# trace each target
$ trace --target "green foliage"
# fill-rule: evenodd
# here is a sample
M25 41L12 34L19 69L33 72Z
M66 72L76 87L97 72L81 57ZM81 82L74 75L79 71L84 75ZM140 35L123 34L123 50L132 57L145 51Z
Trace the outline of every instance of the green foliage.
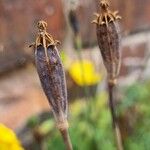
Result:
M111 123L111 118L108 106L107 95L104 91L101 94L94 99L88 101L80 100L76 100L71 106L70 111L71 112L70 128L69 130L74 150L116 150L116 146ZM128 112L133 109L135 112L134 116L131 112L130 117L132 119L127 121L131 123L133 118L134 121L132 125L132 131L124 141L125 150L150 150L150 91L150 83L143 84L135 84L131 86L124 89L123 92L123 98L121 102L118 107L118 115L123 116ZM44 138L43 142L45 149L43 150L49 150L53 149L58 150L65 150L64 144L60 134L52 122L52 118L45 123L41 124L43 126L44 130L49 132L48 136ZM30 121L33 125L36 119L34 119Z
M43 124L42 122L38 128L38 132L42 135L46 135L51 132L51 129L52 131L54 127L54 123L53 120L47 120L43 122Z
M97 98L99 99L94 99L85 103L81 101L76 101L71 107L71 109L73 113L72 119L70 122L70 134L74 150L93 150L91 149L98 150L105 150L103 149L111 150L115 150L115 142L113 137L110 114L109 115L109 110L107 107L107 94L103 93ZM63 150L64 149L63 142L60 135L57 130L56 128L51 135L51 137L47 138L47 149Z
M39 118L36 116L31 117L28 121L27 124L28 127L33 128L38 125L36 124L39 124Z
M138 104L143 105L145 106L145 102L147 101L150 96L149 88L150 90L150 88L148 84L144 85L140 84L135 84L131 86L126 89L125 88L124 95L124 99L122 101L121 105L119 106L119 110L123 112L128 108Z
M126 112L130 109L134 108L136 114L137 115L132 117L135 117L136 117L136 120L134 124L133 125L133 129L132 133L125 142L125 144L126 150L149 150L150 148L150 108L150 83L148 82L149 83L141 84L135 84L127 88L124 93L124 100L123 98L121 105L120 103L119 109L121 113L122 114ZM132 114L130 115L132 116Z

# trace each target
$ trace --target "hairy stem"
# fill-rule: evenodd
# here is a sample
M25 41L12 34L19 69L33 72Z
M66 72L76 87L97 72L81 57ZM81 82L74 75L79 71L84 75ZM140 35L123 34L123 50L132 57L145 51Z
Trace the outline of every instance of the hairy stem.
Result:
M63 129L65 130L60 130L60 132L63 138L64 142L66 146L66 150L73 150L71 140L70 138L68 129Z
M111 113L112 121L112 123L115 135L117 147L118 150L124 150L123 147L121 134L117 119L115 108L114 101L113 93L115 92L113 92L114 86L113 84L108 83L109 97L109 105Z

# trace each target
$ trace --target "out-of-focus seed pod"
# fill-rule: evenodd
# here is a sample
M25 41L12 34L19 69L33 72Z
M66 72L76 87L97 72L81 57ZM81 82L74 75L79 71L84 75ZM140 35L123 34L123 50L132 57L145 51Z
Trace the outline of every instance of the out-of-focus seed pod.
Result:
M119 33L118 20L122 18L116 14L118 14L118 12L117 11L113 12L109 10L109 4L108 0L101 0L100 3L101 12L100 14L96 13L95 14L97 18L91 22L96 24L97 39L100 50L102 55L103 61L107 71L108 77L108 85L109 101L109 105L111 113L113 128L115 133L117 148L119 150L123 150L123 147L121 134L118 123L117 118L114 101L113 92L113 87L115 86L119 72L120 68L120 54L119 43L120 45Z
M36 39L36 41L33 45L35 49L35 61L37 70L41 83L41 84L49 102L56 120L56 124L63 137L65 143L67 148L67 150L72 150L72 146L70 140L68 132L68 122L67 117L68 111L67 92L65 76L63 66L57 49L56 46L59 42L59 41L53 39L53 37L48 33L46 31L47 24L43 21L39 21L38 24L39 33Z
M109 10L109 4L108 0L101 0L100 3L101 12L100 14L96 13L95 12L96 18L92 23L95 23L97 27L96 29L97 35L97 39L100 50L102 55L103 61L107 71L109 83L114 84L116 84L116 79L119 73L120 67L120 58L119 41L120 43L119 31L118 20L122 18L116 14L118 14L118 12L117 11L113 12Z

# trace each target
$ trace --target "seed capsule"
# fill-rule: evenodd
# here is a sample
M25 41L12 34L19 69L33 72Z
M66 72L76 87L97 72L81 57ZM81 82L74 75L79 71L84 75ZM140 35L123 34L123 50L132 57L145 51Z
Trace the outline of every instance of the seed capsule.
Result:
M68 111L67 92L65 76L63 67L56 45L60 43L59 41L53 39L53 38L50 34L46 32L47 23L43 21L39 21L37 25L39 31L35 44L30 45L35 47L35 61L38 74L44 91L51 106L53 113L55 117L57 127L59 130L63 138L64 142L66 146L66 150L72 150L72 146L68 130L68 122L67 117Z
M41 84L51 106L56 122L57 125L60 130L64 130L68 128L67 114L68 110L67 94L66 87L66 83L64 71L62 63L57 49L56 46L59 42L59 41L53 39L53 38L50 34L46 32L47 23L43 21L39 21L37 25L39 30L39 33L36 39L36 40L35 44L31 44L34 46L35 50L35 61L37 70L41 83Z
M41 83L44 91L52 108L53 113L55 117L57 124L59 128L63 128L68 126L66 120L67 122L67 112L68 108L67 99L66 84L64 72L63 68L57 48L53 46L49 46L47 49L47 52L49 60L49 65L46 61L45 62L46 58L44 51L44 47L42 45L38 45L36 50L35 53L35 58L36 66Z
M97 39L98 43L106 69L107 70L109 83L116 84L116 79L119 73L120 69L120 58L119 41L120 43L119 31L118 20L122 18L116 14L118 13L117 11L113 12L109 10L109 4L107 0L101 0L100 3L101 10L101 14L95 13L96 17L96 20L92 20L94 21L91 23L95 23L97 27L96 26Z

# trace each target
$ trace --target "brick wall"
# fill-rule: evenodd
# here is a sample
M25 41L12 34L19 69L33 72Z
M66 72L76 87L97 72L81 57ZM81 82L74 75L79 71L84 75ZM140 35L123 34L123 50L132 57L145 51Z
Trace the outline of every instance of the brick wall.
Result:
M140 81L147 78L149 79L150 69L149 70L150 60L150 31L148 30L146 31L144 31L133 34L126 37L122 39L122 63L120 77L122 84L131 84L134 82Z
M0 42L4 42L5 43L6 41L13 40L12 43L19 44L24 44L25 41L29 41L26 39L32 39L33 32L35 32L36 28L36 22L41 19L47 20L48 24L48 29L52 34L58 38L62 38L64 34L64 30L65 26L63 11L61 0L46 0L42 1L36 0L25 0L27 1L22 0L18 0L10 1L12 0L4 1L6 0L1 0L0 3L0 20L1 24L0 29L1 36L0 37Z
M139 29L144 28L150 27L150 11L149 7L150 5L150 1L148 0L124 0L126 1L118 0L111 0L114 9L118 9L123 19L122 18L122 23L125 30L134 31Z
M62 5L61 0L15 0L1 0L0 3L0 57L0 64L1 66L5 64L5 66L1 68L0 67L0 72L3 72L3 70L11 68L15 65L23 62L26 57L24 55L24 51L30 51L32 50L28 48L28 45L32 43L35 39L37 32L36 24L38 20L45 19L48 23L48 30L55 38L60 40L60 41L64 38L65 32L65 21L63 13L63 9ZM19 60L22 59L24 60Z

